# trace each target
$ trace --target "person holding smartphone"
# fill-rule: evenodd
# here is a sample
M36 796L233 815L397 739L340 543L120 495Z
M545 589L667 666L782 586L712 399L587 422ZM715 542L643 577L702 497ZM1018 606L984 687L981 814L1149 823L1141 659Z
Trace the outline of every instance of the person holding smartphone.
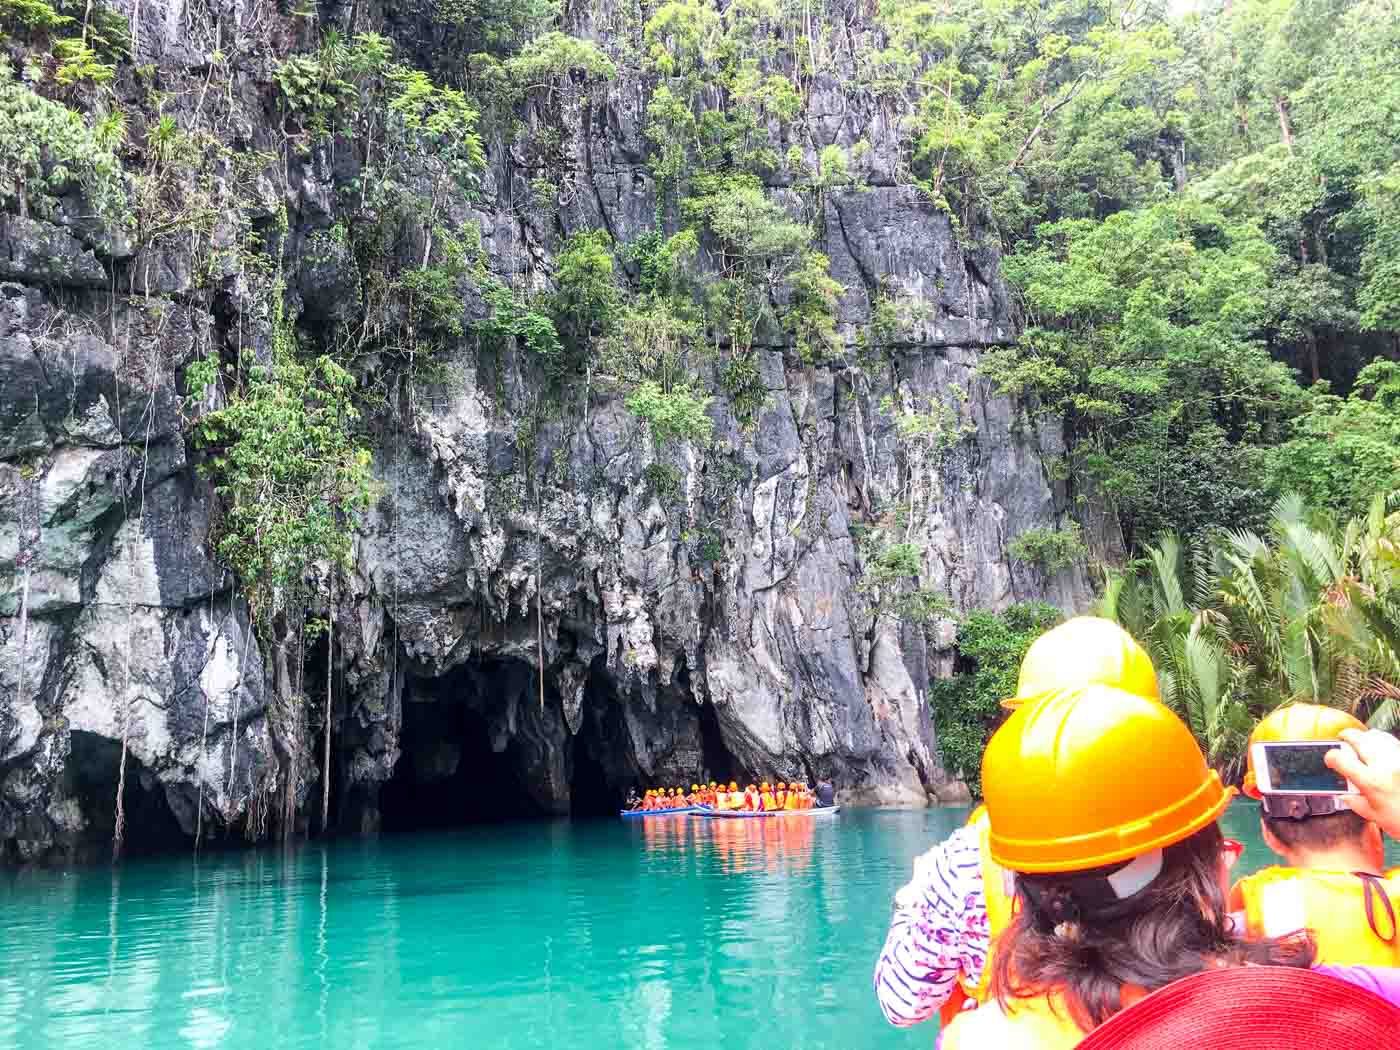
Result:
M1242 916L1246 935L1257 938L1281 937L1306 928L1312 933L1319 963L1379 966L1400 966L1400 873L1385 874L1382 830L1351 808L1352 786L1327 763L1327 752L1340 748L1343 732L1364 732L1364 724L1344 711L1313 704L1293 704L1278 709L1262 720L1251 735L1244 793L1260 801L1262 840L1285 862L1240 879L1231 890L1230 908Z

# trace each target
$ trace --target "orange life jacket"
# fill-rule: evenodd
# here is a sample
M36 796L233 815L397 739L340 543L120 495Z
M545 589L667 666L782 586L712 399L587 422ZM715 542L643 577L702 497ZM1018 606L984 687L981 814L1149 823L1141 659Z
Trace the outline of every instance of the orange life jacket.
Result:
M1359 873L1290 868L1274 866L1241 879L1232 890L1232 905L1244 911L1248 937L1278 937L1307 928L1316 942L1317 963L1400 967L1400 929L1396 929L1400 908L1400 868L1382 877Z
M1080 1044L1087 1033L1075 1022L1067 1004L1058 992L1051 991L1036 997L1012 999L1004 1009L995 998L975 1010L966 1011L944 1026L940 1034L939 1050L1070 1050ZM1125 1009L1146 997L1147 989L1134 985L1122 985L1120 992L1121 1007Z
M985 806L979 806L969 817L967 825L977 830L981 872L988 923L989 947L980 975L976 981L960 971L955 989L940 1011L940 1018L944 1026L967 1009L969 1003L982 1004L989 998L996 943L1003 930L1009 925L1014 914L1014 887L1009 874L991 859L989 840L990 823Z
M961 1013L943 1026L939 1043L940 1050L1067 1050L1079 1045L1087 1033L1074 1021L1067 1006L1057 994L1049 994L1041 997L1013 1000L1004 1010L995 999L980 1008Z
M773 794L770 790L761 793L762 810L770 812L778 808Z

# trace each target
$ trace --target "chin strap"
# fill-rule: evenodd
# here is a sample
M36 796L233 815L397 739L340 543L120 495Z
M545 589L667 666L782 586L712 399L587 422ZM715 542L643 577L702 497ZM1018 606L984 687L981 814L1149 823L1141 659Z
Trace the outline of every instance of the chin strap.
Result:
M1131 913L1141 905L1137 897L1162 873L1164 862L1163 851L1157 848L1119 865L1082 872L1051 875L1018 875L1016 881L1030 905L1041 918L1045 926L1062 939L1078 940L1081 920L1110 921Z
M1261 800L1261 807L1264 814L1272 818L1300 821L1316 816L1326 816L1341 812L1348 812L1349 808L1342 800L1341 796L1333 795L1262 795Z
M1374 934L1387 945L1395 945L1398 932L1396 914L1385 882L1373 874L1365 872L1354 872L1364 885L1364 904L1367 920ZM1375 910L1375 902L1377 897L1382 904L1388 918L1390 933L1382 934L1376 923Z

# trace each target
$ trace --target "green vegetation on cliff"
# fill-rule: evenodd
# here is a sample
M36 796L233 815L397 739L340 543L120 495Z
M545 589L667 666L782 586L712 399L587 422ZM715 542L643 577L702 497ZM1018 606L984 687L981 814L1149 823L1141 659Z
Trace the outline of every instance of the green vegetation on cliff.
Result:
M980 794L980 770L982 755L990 736L1006 715L1000 701L1015 695L1020 663L1033 640L1062 619L1060 610L1041 603L1016 603L1000 613L981 611L970 613L957 624L958 665L950 677L932 681L929 693L945 770L966 783L974 794Z

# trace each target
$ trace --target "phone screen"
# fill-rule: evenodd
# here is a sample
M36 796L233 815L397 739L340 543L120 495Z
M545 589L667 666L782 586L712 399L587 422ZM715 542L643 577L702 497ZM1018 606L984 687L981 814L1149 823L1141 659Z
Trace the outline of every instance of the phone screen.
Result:
M1333 742L1264 743L1264 748L1272 791L1326 794L1336 793L1343 794L1348 793L1347 781L1325 765L1324 754L1341 745Z

